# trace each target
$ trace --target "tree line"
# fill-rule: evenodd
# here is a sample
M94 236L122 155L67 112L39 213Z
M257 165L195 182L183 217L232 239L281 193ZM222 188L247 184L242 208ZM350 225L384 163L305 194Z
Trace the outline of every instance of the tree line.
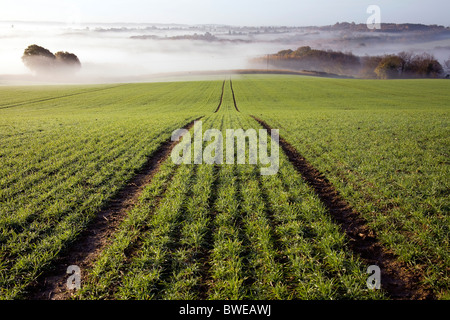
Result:
M415 54L408 52L379 56L367 56L361 57L348 53L330 50L321 50L313 49L307 45L294 50L283 50L271 55L257 59L261 63L267 59L267 63L278 68L296 70L307 70L355 76L365 78L393 79L408 78L439 78L445 75L443 66L439 62L433 55L427 53ZM449 65L448 60L445 65Z

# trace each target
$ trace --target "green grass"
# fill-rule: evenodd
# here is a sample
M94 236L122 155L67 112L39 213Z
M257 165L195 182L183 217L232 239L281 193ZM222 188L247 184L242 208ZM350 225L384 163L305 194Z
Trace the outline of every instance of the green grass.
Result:
M421 268L425 276L425 283L436 289L438 295L448 293L450 280L448 271L450 267L449 242L449 172L450 129L449 125L450 97L450 83L446 81L407 80L401 81L370 81L274 77L270 79L259 77L234 82L241 111L259 116L273 127L280 129L282 136L289 142L333 183L346 200L367 219L386 247L393 250L400 258L414 268Z
M331 219L319 200L301 179L287 159L283 157L279 176L261 177L259 165L181 165L173 168L170 158L164 166L177 172L166 180L167 190L153 189L162 183L159 178L147 187L139 205L122 224L111 246L105 250L95 265L78 297L82 299L211 299L215 300L270 299L374 299L384 298L382 292L373 292L366 288L365 265L347 249L346 239ZM234 109L230 93L226 91L223 107L219 113L207 116L203 120L203 129L216 128L221 130L243 128L259 128L258 124L248 116L241 116ZM142 232L130 232L130 225L139 225ZM129 237L124 241L123 235L128 233ZM167 176L164 168L160 174Z
M203 130L217 128L225 134L226 129L262 128L250 115L260 117L274 128L333 183L342 195L369 223L383 244L413 268L419 268L438 297L445 298L449 291L449 184L449 82L434 80L372 81L255 75L241 77L232 82L241 113L235 111L230 86L227 81L221 110L215 114L223 81L48 87L0 87L0 213L0 299L25 298L30 285L87 226L96 213L118 192L173 131L202 116ZM281 153L279 173L273 176L260 176L260 165L174 165L170 157L164 162L90 270L83 270L82 289L75 298L81 299L369 299L386 299L385 291L371 291L366 288L367 266L349 248L348 241L311 188L307 186L285 155Z
M2 261L0 265L0 295L5 298L19 297L61 250L77 236L101 207L125 184L163 142L170 138L172 131L185 125L194 119L214 109L221 86L220 82L192 82L179 84L125 85L98 91L98 87L70 88L51 87L43 90L27 89L32 92L28 104L23 94L26 88L2 88L7 94L8 107L0 109L0 237ZM54 97L63 97L50 100L52 89ZM21 104L12 107L12 102Z

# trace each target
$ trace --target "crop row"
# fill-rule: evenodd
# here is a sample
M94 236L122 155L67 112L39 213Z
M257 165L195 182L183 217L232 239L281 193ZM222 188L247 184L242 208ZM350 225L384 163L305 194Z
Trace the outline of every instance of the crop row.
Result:
M74 89L54 89L54 95L62 98L36 102L37 97L18 107L2 109L0 119L0 187L0 288L0 297L5 298L19 297L53 261L60 251L67 247L89 223L96 214L126 183L157 149L159 145L169 139L172 131L182 127L202 113L213 110L219 96L220 82L123 86L104 90L84 90L82 94L73 95Z
M242 112L258 115L273 128L279 128L282 136L301 154L330 180L344 198L367 220L386 248L390 249L415 270L424 275L423 284L434 289L437 296L445 297L449 293L450 247L449 242L450 226L448 189L450 172L448 163L449 137L448 104L449 98L448 81L368 81L303 78L293 79L274 77L270 80L254 78L234 81Z
M260 165L247 165L209 164L197 165L188 164L174 165L169 158L153 181L146 189L138 204L119 228L110 246L103 251L91 270L88 270L83 287L76 297L86 299L303 299L382 298L382 293L368 290L366 284L365 265L348 249L345 237L331 219L316 195L303 181L283 154L280 160L280 174L273 176L260 176ZM203 118L203 130L214 128L221 130L243 128L260 128L256 121L235 111L229 87L224 95L223 107L219 112Z

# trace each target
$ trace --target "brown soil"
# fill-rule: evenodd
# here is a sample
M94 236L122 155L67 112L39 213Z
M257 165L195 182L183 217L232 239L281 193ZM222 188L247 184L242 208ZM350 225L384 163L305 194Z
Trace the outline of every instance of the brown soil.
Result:
M368 227L367 221L347 203L327 178L310 164L307 160L298 153L293 146L280 137L280 146L291 162L304 179L313 189L330 213L333 218L341 227L348 237L350 248L361 257L363 261L369 265L377 265L381 270L381 283L382 287L392 299L401 300L411 300L434 299L431 288L426 288L421 284L422 274L418 269L414 270L403 262L399 261L398 257L392 252L383 247L373 230ZM271 129L269 125L256 117L251 116L266 129L270 131Z
M127 215L130 210L137 202L145 186L149 184L162 163L169 157L172 150L178 142L173 142L169 138L156 150L141 169L128 183L109 203L105 208L100 211L90 224L85 231L80 234L77 240L66 248L54 262L49 270L40 277L35 285L30 288L28 298L32 300L63 300L71 297L71 293L66 286L67 276L66 271L68 266L73 265L80 267L83 278L83 271L88 270L96 259L100 252L110 243L112 236L121 222ZM188 129L194 126L195 119L183 128Z
M124 84L120 85L112 86L104 88L85 91L74 93L61 96L57 96L48 98L33 100L15 103L7 105L4 105L0 106L0 109L12 108L21 106L26 105L49 101L66 98L75 96L88 94L112 89L124 86Z
M240 112L238 108L235 96L235 93L232 85L232 81L230 78L230 87L232 92L233 100L234 105L237 112Z
M223 102L223 99L225 87L225 82L226 82L224 79L222 87L222 91L218 107L217 108L215 111L216 114L220 109Z

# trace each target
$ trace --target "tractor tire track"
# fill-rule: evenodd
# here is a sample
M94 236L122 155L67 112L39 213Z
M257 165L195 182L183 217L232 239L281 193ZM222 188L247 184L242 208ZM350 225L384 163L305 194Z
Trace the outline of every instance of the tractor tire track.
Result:
M414 300L433 299L432 290L421 285L422 276L419 272L414 271L403 262L401 262L395 254L384 247L377 238L375 232L369 228L366 220L357 212L348 203L339 193L327 178L309 163L305 158L301 156L293 146L280 137L280 146L290 161L303 178L315 192L328 210L336 223L338 223L349 239L349 246L351 250L359 255L366 264L373 265L377 265L381 270L381 283L382 287L392 299L401 300ZM272 128L266 122L254 116L250 116L254 119L263 127L271 133Z
M145 187L151 182L153 177L160 167L163 162L169 157L172 150L179 141L172 141L170 138L163 143L158 148L148 159L142 168L114 198L110 200L106 207L100 211L87 228L80 235L78 239L62 252L60 257L56 259L47 272L44 272L34 285L29 290L28 300L61 300L71 297L66 287L67 267L71 265L77 265L83 271L88 270L99 255L107 245L120 224L135 205ZM185 125L183 129L189 130L201 117Z
M239 108L238 108L236 99L235 94L232 83L232 81L230 78L230 86L232 93L233 100L234 106L237 112L240 112Z
M225 86L226 80L224 80L223 83L222 87L222 91L218 107L217 108L215 111L216 114L220 109L222 105L223 101Z

